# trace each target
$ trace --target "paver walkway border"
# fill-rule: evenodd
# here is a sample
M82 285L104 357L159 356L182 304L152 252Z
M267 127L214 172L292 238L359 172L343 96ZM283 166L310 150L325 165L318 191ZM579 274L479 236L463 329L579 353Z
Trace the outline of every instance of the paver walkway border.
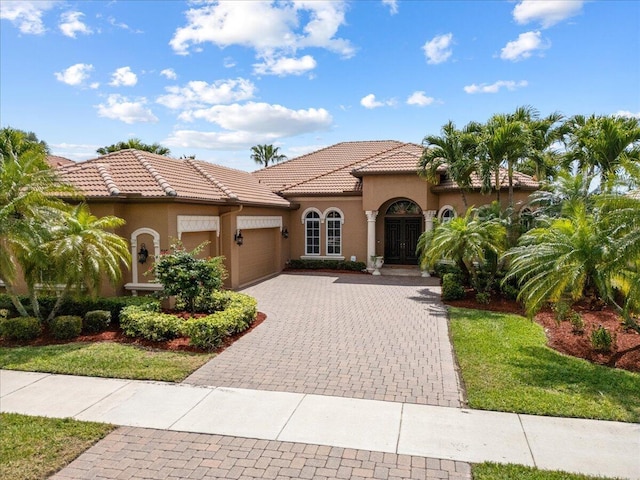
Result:
M640 457L631 453L640 451L640 424L536 416L380 401L292 393L194 386L179 384L96 378L0 370L0 411L107 422L119 425L198 433L327 446L475 463L485 461L521 464L588 474L640 479Z

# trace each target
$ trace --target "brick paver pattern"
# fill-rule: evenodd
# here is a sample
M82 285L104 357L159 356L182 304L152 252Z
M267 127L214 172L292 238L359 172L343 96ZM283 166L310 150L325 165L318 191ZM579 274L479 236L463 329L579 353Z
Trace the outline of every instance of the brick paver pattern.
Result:
M461 407L459 382L451 348L445 310L439 299L439 287L436 279L413 277L375 277L353 274L331 276L284 274L248 288L244 292L258 299L258 309L267 314L267 320L184 381L194 384L326 395L454 407Z
M51 478L55 480L106 479L288 479L388 479L392 480L415 479L471 480L470 466L466 463L378 452L372 452L334 447L179 432L124 427L115 431L80 456L67 467Z

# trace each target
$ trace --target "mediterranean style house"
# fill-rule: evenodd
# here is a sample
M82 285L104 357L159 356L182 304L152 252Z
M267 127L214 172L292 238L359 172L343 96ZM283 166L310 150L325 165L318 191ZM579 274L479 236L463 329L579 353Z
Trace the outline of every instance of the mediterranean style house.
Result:
M250 173L191 159L176 159L135 150L123 150L82 162L57 166L60 176L83 192L95 216L113 215L126 219L126 224L116 232L131 242L132 264L121 285L102 293L106 295L145 292L159 288L146 273L156 257L179 238L188 250L208 240L202 256L224 256L229 275L227 287L236 288L282 271L290 259L342 259L366 262L371 267L374 256L383 256L386 264L417 265L416 244L421 233L432 228L435 218L446 220L465 212L460 188L442 172L439 184L431 184L417 175L417 164L422 152L421 145L396 141L360 141L341 143ZM521 205L539 185L531 177L517 173L514 178L515 200ZM466 193L468 204L477 206L495 201L496 195L480 195L479 180L474 178L473 188ZM507 177L504 171L498 187L506 190L502 198L506 201Z

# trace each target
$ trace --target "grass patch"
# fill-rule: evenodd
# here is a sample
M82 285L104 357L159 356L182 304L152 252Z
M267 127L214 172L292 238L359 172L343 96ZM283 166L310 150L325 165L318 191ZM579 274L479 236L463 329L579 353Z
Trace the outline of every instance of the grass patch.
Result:
M584 360L563 355L547 347L545 335L541 326L518 315L457 308L450 308L450 315L453 344L467 392L470 408L542 415L634 422L640 422L640 404L637 399L640 388L640 374L593 364Z
M487 463L477 464L472 467L472 474L473 480L607 480L603 477L597 477L578 474L574 474L560 471L546 471L531 467L509 464L499 464L488 462Z
M70 419L55 419L40 417L33 417L15 414L3 413L0 416L0 477L15 480L29 480L44 479L62 468L115 428L110 425L87 422L81 422Z
M148 349L136 346L109 342L87 343L70 343L70 344L8 348L0 348L0 368L15 370L32 371L63 374L115 378L179 382L212 358L215 354L199 354Z

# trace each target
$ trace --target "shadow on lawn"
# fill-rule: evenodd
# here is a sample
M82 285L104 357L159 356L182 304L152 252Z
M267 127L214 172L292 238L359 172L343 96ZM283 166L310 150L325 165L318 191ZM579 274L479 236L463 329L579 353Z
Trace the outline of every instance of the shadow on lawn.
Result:
M518 374L523 383L533 385L552 390L566 391L568 393L582 393L596 397L605 396L609 398L632 416L638 421L640 417L640 405L638 401L640 393L640 374L610 368L560 354L546 347L538 346L525 346L520 349L525 360L512 359L510 363L518 368Z

